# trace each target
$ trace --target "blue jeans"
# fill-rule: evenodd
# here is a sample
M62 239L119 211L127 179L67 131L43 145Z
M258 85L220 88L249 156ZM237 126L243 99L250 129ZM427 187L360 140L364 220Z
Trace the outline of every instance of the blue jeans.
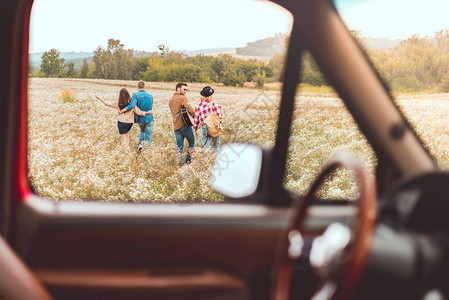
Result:
M214 151L217 152L220 148L221 143L220 140L221 136L215 137L207 136L206 134L206 130L205 126L206 125L202 126L202 133L201 137L202 145L203 148L208 148L211 146L211 142L212 140Z
M179 158L179 165L183 165L182 156L183 149L184 143L184 139L188 139L187 140L189 144L187 152L186 161L187 164L191 163L191 155L193 152L195 144L195 139L193 129L192 127L184 126L183 127L175 131L174 132L176 140L177 146L177 151Z
M151 140L153 129L154 121L153 121L149 123L138 123L139 127L140 127L139 144L139 145L144 141L148 143L148 146L151 146Z

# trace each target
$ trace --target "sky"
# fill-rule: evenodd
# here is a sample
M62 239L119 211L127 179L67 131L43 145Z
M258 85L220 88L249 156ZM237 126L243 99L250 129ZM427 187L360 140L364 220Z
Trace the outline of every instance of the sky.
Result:
M116 0L35 0L32 10L31 23L30 53L41 52L56 48L61 51L93 51L99 46L106 46L109 38L119 39L128 48L147 51L157 51L157 46L163 43L172 50L193 50L226 47L244 47L246 43L277 34L289 32L291 28L292 17L288 12L274 4L263 1L245 0L194 0L190 1L176 0L128 0L124 1Z
M350 29L360 30L363 36L368 37L398 39L405 39L417 33L423 36L433 36L435 32L445 29L449 29L449 0L372 0L368 1L346 0L336 0L337 7L340 7L340 14Z
M163 43L172 50L193 50L226 47L244 47L246 43L281 33L291 32L292 18L288 12L276 5L265 1L247 0L227 0L223 1L213 0L125 0L34 0L31 19L30 53L42 52L54 48L62 52L91 52L99 46L106 46L109 38L119 39L128 48L146 51L157 51L157 46ZM341 14L350 29L360 30L364 37L383 37L393 39L404 39L416 33L426 36L432 36L434 32L444 29L449 29L449 0L443 0L336 0Z

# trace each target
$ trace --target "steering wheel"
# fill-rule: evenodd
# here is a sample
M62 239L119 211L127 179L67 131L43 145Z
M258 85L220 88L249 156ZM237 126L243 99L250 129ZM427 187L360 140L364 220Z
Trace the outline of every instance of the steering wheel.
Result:
M274 278L271 297L272 300L288 300L293 267L296 259L300 256L304 245L303 228L309 207L316 199L316 193L326 178L338 168L345 168L353 172L359 185L358 211L355 225L352 230L340 223L333 223L328 227L323 235L316 237L313 241L310 257L310 262L321 283L313 299L339 299L346 300L351 298L364 270L369 251L375 223L377 210L375 189L368 181L361 162L353 154L345 153L340 153L332 159L322 170L309 189L305 196L292 209L292 222L286 231L282 234L278 245L274 271Z
M7 244L4 239L0 237L0 298L6 300L25 300L29 299L44 300L51 300L52 298L40 281L32 273L11 249Z

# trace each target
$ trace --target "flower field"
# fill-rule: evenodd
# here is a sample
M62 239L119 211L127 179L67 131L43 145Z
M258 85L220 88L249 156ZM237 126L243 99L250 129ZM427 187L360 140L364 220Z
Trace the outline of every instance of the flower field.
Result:
M120 88L126 87L130 93L137 92L136 82L130 81L31 78L29 86L29 179L36 193L54 200L124 201L135 202L219 202L224 198L212 190L209 185L215 154L201 149L201 141L197 140L192 166L177 167L176 147L168 101L174 92L175 83L147 83L147 91L154 96L154 114L155 122L151 147L138 154L136 151L139 131L138 126L134 125L130 132L131 152L123 150L116 123L116 111L95 99L94 94L108 101L117 101ZM347 149L357 153L367 164L367 170L372 173L376 160L370 147L355 125L340 99L331 93L304 93L298 96L289 154L285 187L299 193L304 192L322 165L335 150ZM231 142L250 142L272 148L274 141L280 94L278 90L263 90L215 86L214 100L223 106L224 112L222 145ZM439 163L446 166L449 161L448 142L449 127L445 124L449 110L449 96L445 94L435 95L404 95L398 97L399 103ZM356 192L347 174L341 172L323 188L323 195L332 198L349 197ZM187 96L190 102L196 101L204 84L189 84ZM62 101L69 93L71 101Z

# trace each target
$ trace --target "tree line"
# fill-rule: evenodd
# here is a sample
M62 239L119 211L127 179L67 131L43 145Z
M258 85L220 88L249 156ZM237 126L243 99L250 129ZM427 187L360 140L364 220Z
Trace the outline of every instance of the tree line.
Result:
M158 46L158 52L151 53L146 57L135 57L133 49L126 49L120 40L109 39L107 47L98 46L91 61L85 60L80 69L76 70L73 63L66 63L57 49L52 49L43 53L39 69L31 74L34 77L58 77L136 80L171 82L177 81L211 83L222 83L229 86L244 86L246 82L254 82L258 88L263 87L267 79L275 81L275 76L281 72L275 71L276 65L256 60L239 60L228 54L219 55L215 57L202 55L191 56L171 51L163 44Z
M399 91L412 92L426 90L431 90L441 92L449 92L449 30L445 29L435 33L433 37L422 37L417 34L413 35L407 39L400 42L398 46L389 49L385 51L375 50L369 50L368 53L374 65L379 71L380 75L389 83L392 90Z
M257 88L262 88L266 82L282 81L282 76L284 65L284 53L275 53L268 62L253 59L249 60L240 60L228 54L223 54L216 57L203 55L190 56L180 53L171 51L164 44L158 45L158 51L150 53L145 57L136 57L133 49L127 49L119 40L109 39L107 47L98 46L91 61L84 60L82 67L75 68L74 63L66 63L58 50L54 49L44 52L41 59L40 69L30 75L37 77L55 77L111 79L156 81L167 82L183 81L187 82L220 83L230 86L238 86L243 87L248 82L254 82ZM430 90L444 92L449 92L449 30L441 30L431 38L414 35L401 42L395 47L385 50L370 49L364 44L359 32L353 31L353 35L367 51L370 60L393 90L398 91L413 92L423 90ZM326 79L320 71L312 56L306 52L302 65L302 82L314 86L327 85ZM285 39L289 38L288 34Z

